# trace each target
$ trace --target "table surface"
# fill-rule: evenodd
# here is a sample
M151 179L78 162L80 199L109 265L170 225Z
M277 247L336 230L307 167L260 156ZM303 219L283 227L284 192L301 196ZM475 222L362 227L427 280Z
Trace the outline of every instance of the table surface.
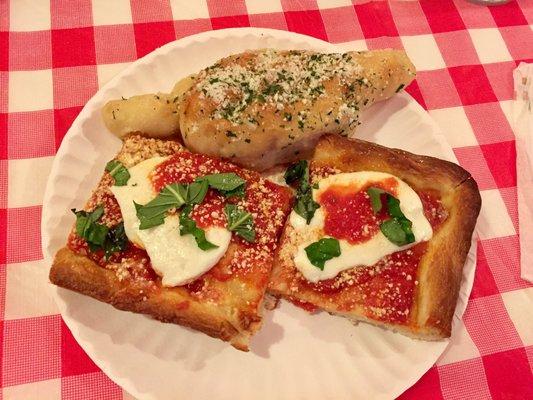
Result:
M53 158L67 130L84 105L99 88L131 62L170 41L202 31L242 26L265 27L299 32L350 48L365 46L369 49L388 47L405 49L418 69L417 80L406 89L440 125L461 165L473 174L481 190L483 205L478 223L477 270L469 305L448 349L420 381L402 395L401 399L533 399L533 286L520 278L515 155L515 142L510 120L513 94L512 70L522 61L533 62L533 0L523 0L489 8L461 1L352 2L348 0L258 0L222 1L138 0L42 0L38 1L0 0L0 399L111 399L132 398L101 372L74 340L47 291L49 266L42 260L40 226L43 193Z

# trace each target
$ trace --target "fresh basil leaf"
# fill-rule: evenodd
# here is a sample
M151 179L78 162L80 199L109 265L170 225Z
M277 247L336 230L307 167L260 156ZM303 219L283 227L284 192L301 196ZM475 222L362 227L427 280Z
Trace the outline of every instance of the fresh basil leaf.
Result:
M123 222L110 229L105 225L97 223L104 212L104 206L98 206L93 212L87 212L83 210L77 211L73 208L72 210L76 216L76 233L86 241L91 252L95 252L100 250L104 250L106 261L114 252L122 251L126 249L128 241L125 234Z
M219 191L223 196L227 198L234 197L241 197L241 198L245 196L245 185L242 185L233 190L225 191L223 191L219 190Z
M294 206L294 211L299 215L305 219L307 224L309 224L313 217L316 210L321 207L318 203L313 200L312 193L311 191L308 191L304 194L298 195L296 202Z
M373 210L374 214L377 214L382 209L382 205L381 196L385 191L379 188L373 187L369 187L366 191L370 198L372 210Z
M298 184L296 192L297 196L305 194L312 189L311 185L309 181L309 163L305 160L301 160L289 167L285 173L285 182L288 184L298 182Z
M88 231L93 223L100 219L103 214L104 210L103 206L100 206L91 212L88 212L83 210L77 211L73 208L72 211L77 217L76 222L76 231L79 236L84 238L88 235Z
M186 199L189 195L189 189L185 185L177 184L172 184L166 186L158 195L158 196L143 206L134 202L137 216L140 221L139 229L144 230L164 223L164 219L168 210L172 208L178 208L186 203ZM199 192L194 191L198 194Z
M99 246L103 246L107 234L110 229L105 225L99 224L94 222L86 232L85 238L89 244L93 244Z
M114 227L109 230L106 236L104 244L104 249L106 261L113 253L123 251L126 249L128 242L127 236L126 236L123 221Z
M104 207L102 206L98 206L97 208L90 213L88 213L89 221L92 223L97 222L101 217L104 213Z
M186 204L200 204L206 196L209 186L207 181L197 181L187 185L177 185L180 190L185 190L184 198Z
M76 233L87 241L91 245L99 246L103 245L108 230L107 226L97 223L97 222L103 214L104 210L103 206L99 206L91 212L87 212L83 210L78 211L72 210L76 216Z
M96 245L89 242L87 242L90 252L96 252L102 248L100 245Z
M192 209L190 206L186 206L181 212L179 217L180 225L180 235L192 234L199 248L205 251L215 248L218 248L218 246L210 242L206 239L205 232L203 229L197 227L195 222L189 215Z
M415 242L415 237L412 231L412 222L408 219L405 216L401 210L400 205L400 201L396 198L388 194L387 202L388 210L392 218L381 223L380 228L383 234L393 243L400 246Z
M80 211L75 211L75 209L71 209L76 216L76 222L75 226L77 235L81 237L83 237L86 235L86 231L90 225L88 217L88 213L82 210Z
M412 222L408 219L406 217L401 210L400 205L400 200L394 197L389 194L387 200L387 204L389 213L393 218L397 220L405 234L406 235L404 244L412 243L416 240L412 231Z
M312 189L311 185L310 184L309 174L309 170L307 161L303 160L305 161L305 166L299 185L297 192L300 194L304 194L311 191Z
M380 229L386 238L393 243L398 246L402 246L408 243L406 233L403 228L400 222L397 218L393 218L388 220L384 221L380 224Z
M224 209L228 222L227 226L228 230L233 231L244 239L249 242L255 242L255 232L252 215L248 212L239 209L237 205L231 204L227 204Z
M96 223L100 219L104 212L104 206L98 206L94 211L88 212L83 210L77 211L73 208L72 210L76 216L76 233L87 242L90 250L94 252L100 249L104 245L109 229L106 225Z
M304 218L307 224L309 224L314 215L315 211L321 206L313 200L312 194L312 190L315 185L311 186L309 176L309 166L307 160L300 160L299 162L291 165L285 173L284 177L287 184L299 182L296 195L296 201L293 208L296 213Z
M154 200L159 199L159 203L164 204L173 204L173 207L180 207L187 202L189 195L188 185L173 183L165 186Z
M219 173L215 174L212 174L201 177L199 180L205 180L208 182L209 186L217 190L225 192L234 190L241 186L245 185L246 181L235 173Z
M398 218L398 220L402 228L406 235L406 244L415 242L415 239L414 234L412 231L412 222L406 218L402 218Z
M130 173L129 172L122 163L116 160L112 160L107 163L105 168L115 180L115 186L122 186L126 185L130 177Z
M383 206L382 201L382 194L386 193L388 212L391 218L382 222L379 227L381 231L387 239L398 246L402 246L416 241L412 229L412 222L408 219L405 216L401 210L399 200L390 194L379 188L373 187L368 187L367 192L370 197L371 205L374 213L380 212Z
M389 194L387 197L387 205L389 213L391 217L400 218L406 218L402 211L401 211L399 199L398 199L393 196Z
M185 204L200 204L205 197L208 190L208 181L198 181L190 184L180 184L176 183L168 185L160 192L156 198L144 205L140 205L134 202L137 216L140 221L139 229L146 229L163 224L168 210L172 208L179 208Z
M163 224L166 216L166 212L173 206L169 205L162 205L158 206L154 205L150 205L150 202L143 206L139 204L134 201L134 205L136 210L136 214L139 219L140 223L139 229L143 230L147 229Z
M311 264L320 269L320 270L324 270L325 262L333 258L340 256L341 253L339 241L333 238L323 238L318 241L311 244L304 249Z
M205 181L212 188L218 190L221 194L227 198L230 197L244 197L245 193L245 186L246 181L234 173L219 173L215 174L212 174L197 178L196 182L201 182Z
M305 160L301 160L289 166L284 175L285 182L288 184L291 184L300 180L304 176L305 172L308 168L308 162Z

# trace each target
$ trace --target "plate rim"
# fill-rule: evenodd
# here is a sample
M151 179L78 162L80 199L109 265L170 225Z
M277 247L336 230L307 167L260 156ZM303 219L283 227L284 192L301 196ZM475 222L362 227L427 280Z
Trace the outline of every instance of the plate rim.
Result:
M149 64L157 57L172 50L176 47L184 48L195 42L205 42L211 39L222 39L233 36L239 38L249 35L271 37L282 39L290 36L292 40L298 40L311 46L318 45L330 47L332 51L347 51L338 45L310 36L278 29L243 27L207 31L177 39L155 49L151 52L134 61L111 79L94 94L85 104L65 135L56 153L47 181L42 203L41 232L41 247L45 263L51 266L54 254L50 252L50 237L46 229L47 223L50 219L51 198L53 194L54 182L51 178L56 176L63 159L68 154L69 142L75 137L76 131L82 130L83 122L91 117L99 101L103 100L106 92L113 87L122 79L143 64ZM69 316L65 317L64 302L59 299L59 291L66 290L53 285L48 281L49 294L53 297L62 318L78 343L92 360L106 375L110 379L124 390L140 399L157 399L152 392L139 392L131 383L131 379L115 374L110 366L102 358L90 356L95 353L93 345L89 341L82 339L78 325ZM448 158L452 161L457 163L453 150L447 141L440 128L425 109L406 92L397 95L408 98L411 107L435 128L438 138L448 153ZM421 374L409 380L403 380L404 384L400 388L394 387L390 392L396 397L415 384L435 363L448 347L451 342L449 338L442 341L442 349L435 360L427 361ZM466 302L459 312L461 320L467 305L473 284L473 275L475 275L477 251L473 250L474 263L468 279L470 283L466 289ZM474 233L471 250L475 248L476 238Z

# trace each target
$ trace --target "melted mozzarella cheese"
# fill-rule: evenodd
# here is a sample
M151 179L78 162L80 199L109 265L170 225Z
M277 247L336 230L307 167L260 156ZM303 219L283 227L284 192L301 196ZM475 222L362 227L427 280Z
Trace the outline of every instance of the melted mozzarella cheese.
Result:
M141 162L128 170L130 175L126 186L112 186L110 189L114 195L120 207L124 223L125 233L129 240L139 247L145 249L144 245L138 234L139 221L137 217L134 202L138 204L145 204L154 198L157 194L154 190L149 177L150 172L159 164L167 158L161 157L154 157Z
M231 239L231 233L226 229L219 227L212 227L205 230L207 240L220 247L204 251L199 248L192 234L180 235L179 228L179 219L178 215L166 216L164 224L145 230L139 230L138 234L144 244L154 269L162 278L162 285L167 286L176 286L185 284L195 279L213 267L225 253Z
M125 233L129 240L139 247L145 249L150 258L153 269L161 277L163 286L176 286L185 284L202 275L214 266L226 252L231 239L231 232L224 228L216 227L209 227L205 229L206 239L219 247L204 251L199 248L193 236L189 234L181 236L179 230L179 217L175 215L167 216L163 224L152 228L139 230L140 221L137 217L134 201L139 204L145 204L157 196L149 177L150 172L166 158L155 157L144 161L129 169L130 177L126 186L112 186L111 189L120 207L124 222Z
M433 234L432 228L423 211L423 206L419 197L411 187L395 176L385 173L369 171L358 172L333 175L320 181L318 188L313 192L313 197L318 203L319 195L333 185L351 186L356 190L369 182L376 182L391 178L395 179L398 183L396 196L399 200L401 211L412 223L412 230L415 237L415 242L402 246L398 246L388 240L380 231L369 240L358 244L352 244L344 239L339 239L341 255L325 262L325 268L321 270L313 265L309 260L304 248L324 237L324 212L322 208L318 208L308 226L305 219L292 211L289 220L301 242L294 255L294 262L296 267L306 279L312 282L333 278L343 271L355 267L371 266L387 255L409 248L420 242L429 240Z

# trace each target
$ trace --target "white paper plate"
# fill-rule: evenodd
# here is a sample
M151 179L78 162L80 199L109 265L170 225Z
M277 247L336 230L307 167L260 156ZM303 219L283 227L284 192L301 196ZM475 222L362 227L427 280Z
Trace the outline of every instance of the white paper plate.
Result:
M358 398L393 399L417 381L433 365L449 341L431 342L418 341L364 324L353 326L347 320L322 313L312 316L287 303L266 315L263 328L253 340L249 354L237 351L227 344L180 326L160 323L141 315L120 311L90 298L50 285L64 320L79 343L99 367L113 380L136 397L146 399L188 398L193 399L351 399ZM119 150L121 142L106 131L99 112L106 100L148 92L169 91L177 80L210 64L222 57L249 49L269 47L284 49L311 49L326 52L339 51L336 46L310 37L281 31L248 28L207 32L167 44L134 63L102 88L86 105L65 137L55 159L45 195L42 226L43 250L48 262L64 243L74 220L69 208L82 207L100 177L106 162ZM386 145L455 161L453 153L435 124L421 107L407 94L401 94L386 102L377 104L367 112L359 132L360 137ZM455 321L463 314L472 285L475 265L475 249L471 249L465 269Z

